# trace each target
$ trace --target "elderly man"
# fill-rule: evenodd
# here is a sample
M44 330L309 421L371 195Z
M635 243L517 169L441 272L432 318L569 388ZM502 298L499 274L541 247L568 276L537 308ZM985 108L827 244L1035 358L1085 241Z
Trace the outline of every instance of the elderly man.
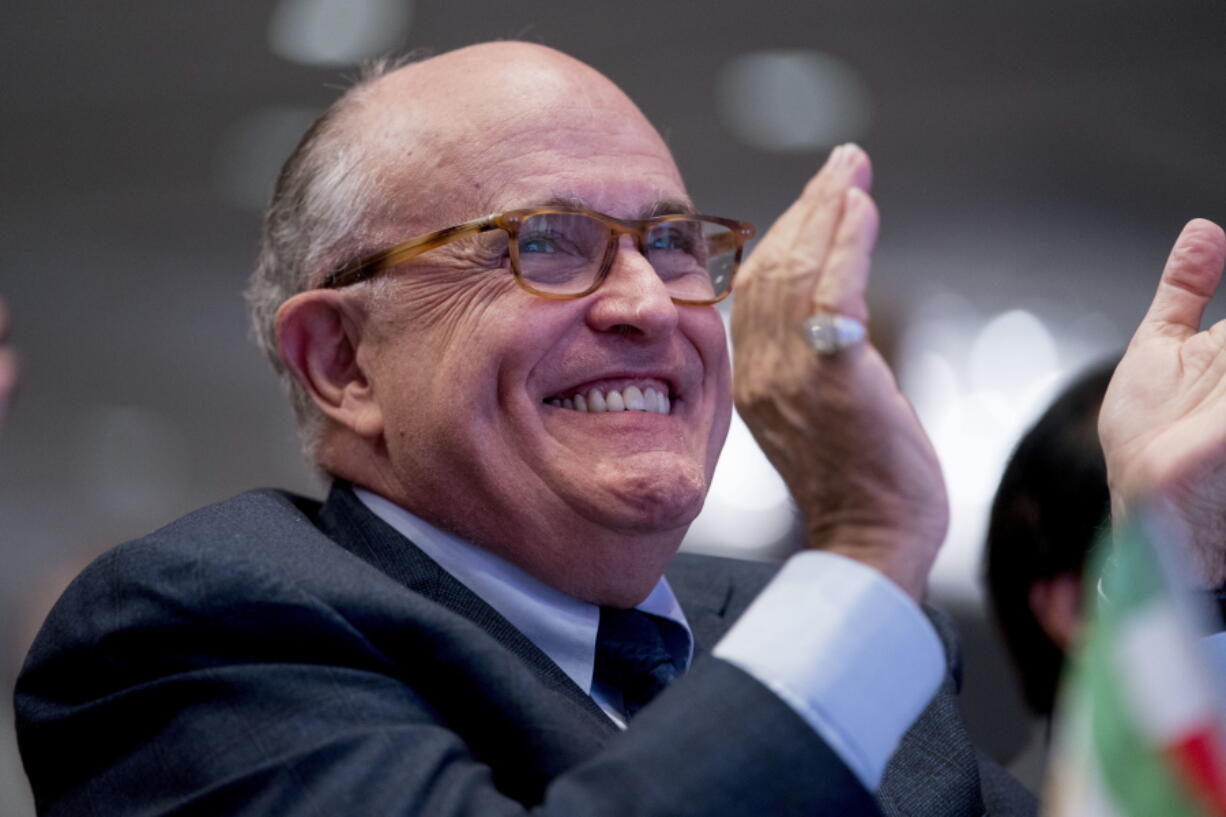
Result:
M736 282L734 382L716 301L728 294L749 225L696 214L665 144L632 103L606 79L577 61L540 46L503 42L464 49L362 81L313 127L281 173L250 295L258 328L277 365L288 373L308 449L334 485L324 504L276 492L255 492L206 509L101 558L66 592L33 648L17 690L21 747L40 809L47 814L565 814L1026 814L1034 807L993 765L977 760L958 723L941 642L917 603L947 524L943 484L932 450L881 358L862 338L863 294L877 225L866 155L841 146L765 238ZM1153 385L1125 377L1109 429L1122 499L1155 485L1185 484L1226 455L1220 421L1208 443L1198 436L1223 398L1221 334L1193 336L1226 242L1213 225L1198 221L1183 235L1131 355L1170 379ZM729 421L732 394L804 512L810 547L780 570L673 553L702 504ZM1178 459L1158 458L1163 435L1182 444ZM1189 362L1208 373L1194 384Z

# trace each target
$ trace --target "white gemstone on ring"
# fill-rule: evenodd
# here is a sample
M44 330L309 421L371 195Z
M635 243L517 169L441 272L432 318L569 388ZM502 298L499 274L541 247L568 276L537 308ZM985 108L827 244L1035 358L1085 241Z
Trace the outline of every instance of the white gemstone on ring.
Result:
M866 327L860 320L843 315L826 312L818 312L805 321L805 335L813 349L821 354L830 355L864 340L866 336Z

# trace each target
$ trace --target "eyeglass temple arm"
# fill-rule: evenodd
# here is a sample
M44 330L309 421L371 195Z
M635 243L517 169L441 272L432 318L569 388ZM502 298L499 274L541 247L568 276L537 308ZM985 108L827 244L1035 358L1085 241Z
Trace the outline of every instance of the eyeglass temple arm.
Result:
M382 270L405 262L416 256L461 238L498 228L494 215L487 216L409 240L351 262L338 269L325 279L319 288L340 288L369 279Z
M713 254L729 251L740 250L743 245L745 240L744 236L733 232L727 232L708 238L708 250Z

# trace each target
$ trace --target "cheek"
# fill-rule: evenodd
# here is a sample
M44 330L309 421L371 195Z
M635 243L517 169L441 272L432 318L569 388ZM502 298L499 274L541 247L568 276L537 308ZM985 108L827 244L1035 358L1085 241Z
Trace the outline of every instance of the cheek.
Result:
M372 387L388 419L389 444L434 447L446 439L454 440L468 420L477 425L482 417L495 414L490 404L502 358L488 334L499 331L495 322L500 310L496 305L507 296L506 287L495 275L456 281L456 276L423 275L391 282L395 286L384 293L376 293L373 310L385 317L373 329L364 366L370 374Z
M704 376L704 386L725 409L731 406L731 367L729 346L723 317L714 307L704 308L692 308L697 311L682 323L682 330L701 360Z
M707 450L705 463L708 481L712 475L730 425L732 409L731 380L731 364L723 319L718 311L712 308L705 313L693 315L686 328L687 335L702 360L704 375L704 396L708 404Z
M444 268L406 270L403 278L394 282L396 289L384 296L379 308L386 316L375 345L389 351L382 367L386 375L403 379L421 393L403 393L399 395L411 404L430 399L455 408L468 406L482 391L494 388L498 371L504 365L508 350L504 337L514 329L514 322L508 320L522 296L510 275L500 270L457 270Z
M511 275L500 269L484 270L433 269L409 272L394 296L396 302L390 311L399 317L390 322L397 333L419 337L425 347L448 349L458 343L471 342L483 326L497 321L517 293L517 287Z
M706 441L707 445L704 465L707 486L710 487L730 426L732 409L731 400L727 399L717 404L710 432Z
M423 281L405 289L404 296L413 306L405 310L396 364L404 374L406 388L398 389L400 402L432 416L431 422L447 425L444 434L449 438L481 436L483 444L496 448L522 436L524 423L536 430L539 408L531 401L528 386L540 361L547 359L576 320L561 308L553 308L521 290L509 276L495 272L468 277L463 287L445 286L436 281Z
M727 380L729 356L727 336L724 318L716 307L682 307L681 330L702 359L708 377L720 376Z

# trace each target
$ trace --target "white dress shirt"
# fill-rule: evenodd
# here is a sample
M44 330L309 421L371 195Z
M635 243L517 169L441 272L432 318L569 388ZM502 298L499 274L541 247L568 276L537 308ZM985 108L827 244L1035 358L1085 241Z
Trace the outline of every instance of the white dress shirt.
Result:
M885 765L902 735L935 693L944 672L943 648L932 626L913 601L879 572L852 560L829 553L808 551L794 555L713 650L714 655L741 668L773 691L811 726L871 791L878 787ZM406 537L461 583L490 605L547 655L621 727L626 726L617 709L592 686L600 607L572 598L544 584L501 557L435 527L380 496L355 487L356 495L373 513ZM637 609L678 622L690 633L685 617L665 577L661 579ZM692 637L673 658L687 668L693 651Z

